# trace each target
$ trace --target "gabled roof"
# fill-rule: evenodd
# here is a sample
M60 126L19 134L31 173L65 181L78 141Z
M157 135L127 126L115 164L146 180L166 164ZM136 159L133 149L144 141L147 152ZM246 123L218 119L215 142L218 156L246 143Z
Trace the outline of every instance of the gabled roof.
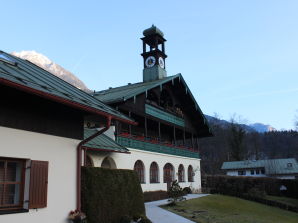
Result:
M4 52L0 50L0 84L2 84L22 90L57 102L96 114L107 116L112 116L112 118L125 122L134 123L133 120L127 117L121 113L103 103L89 94L77 88L38 66L26 60L24 60Z
M141 82L133 84L129 84L124 86L113 88L109 88L109 89L96 92L93 95L100 100L104 102L109 104L119 102L125 101L136 96L141 94L149 90L162 85L177 78L183 79L181 74L176 75L164 78L163 79L149 82Z
M204 123L207 127L210 134L209 136L212 136L212 134L208 124L208 122L201 110L190 90L187 85L181 74L179 72L179 74L172 76L166 77L162 79L154 81L148 82L141 82L133 84L129 84L124 86L118 87L96 92L93 95L100 100L108 104L114 104L112 103L122 102L135 97L154 88L161 86L169 82L173 82L175 79L179 79L179 81L183 84L186 89L187 92L195 104L197 110L203 118L204 119Z
M92 149L110 152L117 152L128 153L129 151L128 149L119 144L115 141L106 135L104 134L102 134L100 135L83 145L83 147L88 147L86 148ZM98 131L94 129L84 129L84 137L85 139L93 135Z
M298 164L295 158L290 158L286 159L279 159L259 160L253 160L255 161L248 160L242 161L224 162L221 168L221 169L226 170L250 169L255 168L265 168L265 172L267 175L282 174L298 174ZM287 165L291 163L291 167Z

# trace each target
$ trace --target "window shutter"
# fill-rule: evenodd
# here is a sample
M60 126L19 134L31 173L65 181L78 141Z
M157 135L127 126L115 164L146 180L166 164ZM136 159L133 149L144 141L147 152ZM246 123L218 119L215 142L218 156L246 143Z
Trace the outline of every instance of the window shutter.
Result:
M48 162L46 161L36 161L32 160L31 162L30 181L30 187L29 192L30 190L29 199L29 207L30 209L37 208L43 208L47 206L47 197L48 177Z

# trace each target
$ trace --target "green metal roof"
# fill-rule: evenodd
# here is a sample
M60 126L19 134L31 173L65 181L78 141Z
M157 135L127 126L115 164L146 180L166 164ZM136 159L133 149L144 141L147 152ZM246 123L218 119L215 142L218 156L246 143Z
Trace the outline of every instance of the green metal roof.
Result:
M106 90L95 92L93 95L97 98L105 103L110 104L121 102L125 101L138 95L142 94L147 91L156 87L162 86L162 85L175 80L175 79L179 79L179 80L184 86L185 87L188 94L194 102L196 107L196 109L203 118L205 123L204 125L208 128L209 136L212 136L212 134L207 120L201 110L190 90L185 81L182 75L180 73L175 75L167 77L164 78L159 80L148 82L141 82L133 84L129 84L124 86L114 88L110 88Z
M155 35L153 34L158 34L163 37L164 35L162 31L154 25L151 26L151 27L143 31L143 35L146 36Z
M129 84L124 86L114 88L110 88L106 90L100 91L94 93L94 96L105 103L111 104L112 103L125 101L136 96L141 94L151 89L162 85L169 82L176 78L182 77L181 74L178 74L173 76L162 78L164 79L148 82L141 82L133 84Z
M76 105L80 105L82 108L88 108L96 111L105 113L112 116L116 119L123 121L133 122L133 120L127 117L121 113L110 107L106 105L99 100L93 97L89 94L79 89L68 83L56 76L34 64L26 60L21 59L17 57L4 52L0 50L0 82L4 83L4 79L6 81L12 82L18 85L21 85L27 88L32 89L43 94L49 95L71 102Z
M265 168L265 172L269 175L273 174L298 174L298 164L295 158L290 158L286 159L279 159L259 160L253 160L255 161L248 160L242 161L224 162L221 168L221 169L226 170L248 169L257 168ZM290 164L293 166L288 166L288 164Z
M115 141L106 135L104 134L102 134L98 136L85 144L82 146L94 149L104 150L116 152L120 152L127 153L129 150L123 146L119 144ZM85 129L84 132L84 137L85 139L89 137L97 132L97 130L91 129Z

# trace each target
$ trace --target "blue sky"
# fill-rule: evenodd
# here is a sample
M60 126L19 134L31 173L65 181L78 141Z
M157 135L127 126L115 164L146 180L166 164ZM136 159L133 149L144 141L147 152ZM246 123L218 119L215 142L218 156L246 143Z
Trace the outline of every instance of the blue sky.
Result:
M168 75L182 73L204 113L211 115L216 112L224 119L229 119L235 112L250 123L259 122L270 124L278 129L293 129L294 116L298 107L298 9L298 0L204 0L195 0L181 1L175 0L127 1L74 1L31 1L12 0L10 1L1 1L1 16L0 49L7 52L26 50L34 50L45 55L75 74L91 89L101 90L107 88L141 81L143 64L140 54L142 49L141 41L142 31L154 23L165 33L167 60L166 60Z

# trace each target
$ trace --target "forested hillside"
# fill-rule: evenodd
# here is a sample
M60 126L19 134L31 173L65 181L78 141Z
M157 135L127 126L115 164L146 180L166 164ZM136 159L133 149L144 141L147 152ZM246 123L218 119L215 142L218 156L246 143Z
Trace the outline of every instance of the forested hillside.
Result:
M200 140L200 144L201 164L202 174L217 174L222 173L220 169L221 166L224 161L229 161L253 159L291 158L293 157L298 160L298 132L294 131L275 131L263 133L248 131L241 125L232 122L222 126L221 120L215 119L211 121L209 120L210 125L214 134L214 137L205 138Z

